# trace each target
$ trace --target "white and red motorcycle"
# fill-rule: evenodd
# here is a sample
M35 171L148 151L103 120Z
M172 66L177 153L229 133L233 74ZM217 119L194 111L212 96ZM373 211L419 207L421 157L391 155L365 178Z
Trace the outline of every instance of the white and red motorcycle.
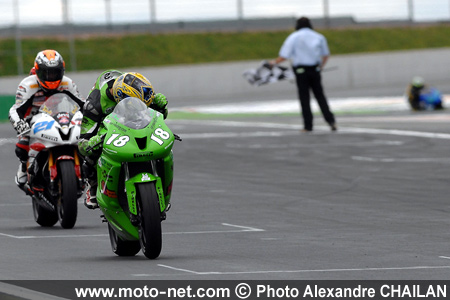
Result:
M47 227L52 226L59 220L60 224L63 228L71 228L75 225L77 216L77 202L84 189L84 181L82 175L79 154L77 145L79 140L82 117L80 106L75 102L73 94L57 93L48 98L40 108L38 113L31 120L29 157L27 162L28 182L22 188L32 199L33 209L35 220L39 225Z

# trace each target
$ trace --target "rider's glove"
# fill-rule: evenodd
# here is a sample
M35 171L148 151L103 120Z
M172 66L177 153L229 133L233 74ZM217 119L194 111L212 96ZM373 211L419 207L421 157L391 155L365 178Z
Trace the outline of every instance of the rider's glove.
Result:
M153 102L158 108L162 108L167 106L168 102L166 96L161 93L157 93Z
M90 151L91 153L96 151L101 148L102 144L102 137L98 135L94 135L96 136L91 137L88 142L88 146L90 149Z
M83 156L90 156L96 152L101 147L102 143L102 139L100 136L96 135L91 138L92 139L87 140L83 139L79 141L78 146L78 148L80 152Z
M15 122L13 126L19 135L24 133L30 130L30 126L29 125L25 120L21 119L19 121Z
M160 93L157 93L153 102L154 105L156 109L164 115L164 119L167 117L168 113L167 105L168 103L166 96Z

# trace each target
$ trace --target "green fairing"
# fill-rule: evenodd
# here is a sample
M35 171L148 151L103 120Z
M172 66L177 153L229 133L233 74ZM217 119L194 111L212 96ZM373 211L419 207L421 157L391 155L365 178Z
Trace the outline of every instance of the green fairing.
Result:
M150 123L141 129L132 129L119 122L120 116L114 112L107 116L103 122L103 127L97 134L104 137L102 153L98 161L97 170L98 185L97 194L97 201L106 218L120 237L125 240L139 240L139 228L130 223L130 214L137 215L138 211L137 196L137 185L155 181L156 190L161 213L165 211L169 204L171 195L171 187L173 176L173 157L172 148L174 141L174 135L164 122L163 115L151 109L146 109L151 119ZM137 161L141 169L127 180L121 171L124 166ZM144 162L154 161L156 160L162 162L162 174L157 174L161 171L151 173L152 169L146 171ZM126 194L122 192L121 186L126 188ZM155 162L150 166L157 166Z
M169 128L163 121L163 116L159 113L153 110L149 109L151 115L153 120L146 128L137 130L129 128L117 122L117 116L113 113L108 116L103 123L105 129L100 130L99 133L101 136L103 132L107 132L105 139L107 143L111 139L109 144L104 145L104 153L106 149L107 155L113 154L114 160L122 162L128 162L132 161L136 162L153 160L158 159L162 159L169 155L174 141L174 137ZM111 143L123 136L128 136L140 140L143 144L148 141L148 142L145 148L140 148L137 143L131 143L119 141L116 141L116 144L120 145L124 144L118 152L116 147ZM159 138L154 132L158 128L159 128L166 132L170 132L170 138L165 140ZM163 142L161 146L152 139L157 139Z

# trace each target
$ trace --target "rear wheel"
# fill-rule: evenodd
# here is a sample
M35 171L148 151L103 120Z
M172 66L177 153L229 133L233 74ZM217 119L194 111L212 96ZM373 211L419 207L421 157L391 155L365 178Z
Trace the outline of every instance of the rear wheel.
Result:
M162 247L161 218L160 207L156 190L155 183L153 182L148 183L138 184L140 215L141 222L139 231L141 247L144 254L148 259L156 259L160 254Z
M37 200L33 197L32 199L33 211L34 218L37 224L38 223L40 226L45 227L50 227L54 225L58 220L58 216L56 211L52 211L45 208L40 205Z
M125 241L120 238L113 229L111 225L108 222L108 227L110 239L112 250L116 255L121 256L135 256L141 249L140 242L138 241Z
M69 160L59 161L60 187L60 200L58 203L58 209L57 207L59 221L62 227L68 229L73 228L76 222L77 214L77 201L78 197L77 193L78 189L78 184L73 161Z

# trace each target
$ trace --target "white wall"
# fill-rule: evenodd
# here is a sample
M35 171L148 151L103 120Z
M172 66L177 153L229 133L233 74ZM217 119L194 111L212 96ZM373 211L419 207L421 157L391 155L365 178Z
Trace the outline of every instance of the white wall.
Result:
M323 72L323 78L326 89L345 89L372 88L398 85L404 88L413 76L422 76L428 82L450 83L450 48L435 49L350 55L337 55L331 56L327 67L338 67L335 71ZM257 67L261 61L246 61L242 62L220 63L143 68L135 68L127 70L140 72L150 79L157 92L161 91L170 98L187 98L191 99L196 97L221 99L245 97L249 95L256 97L269 94L285 93L287 89L291 90L296 87L286 82L268 85L257 88L248 84L242 76L243 70ZM98 76L103 70L98 71L82 72L75 73L67 72L66 75L72 78L78 85L82 94L86 96ZM22 77L0 77L0 94L15 94L16 88Z

